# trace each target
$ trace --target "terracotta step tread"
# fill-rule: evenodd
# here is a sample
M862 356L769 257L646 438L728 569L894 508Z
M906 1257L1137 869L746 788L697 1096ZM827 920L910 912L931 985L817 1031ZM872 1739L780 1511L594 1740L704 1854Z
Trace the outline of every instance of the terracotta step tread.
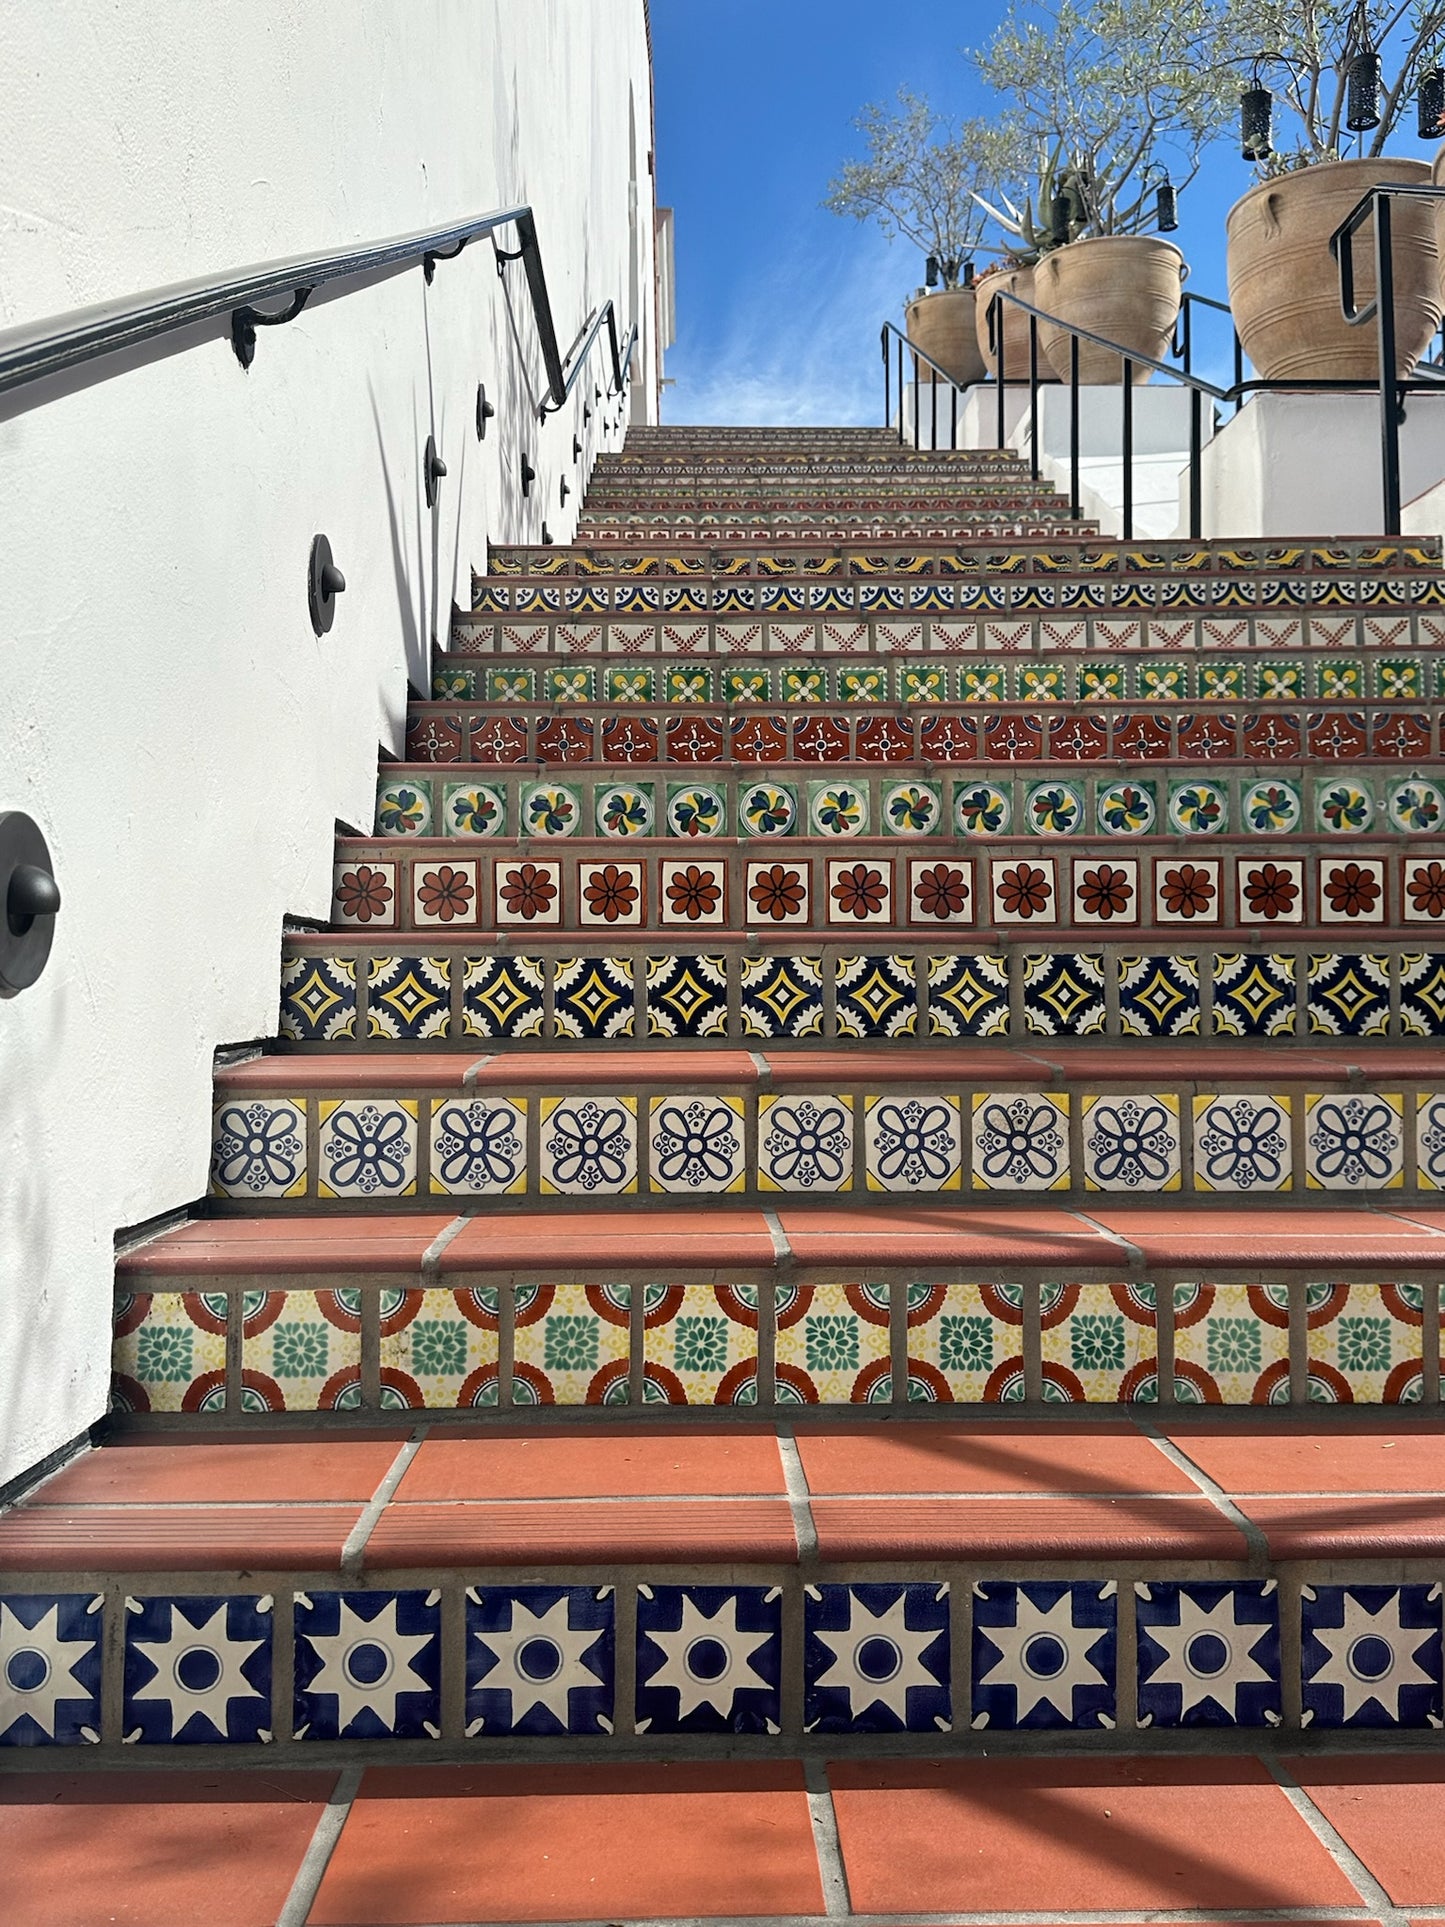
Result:
M610 1498L599 1501L567 1501L393 1505L385 1510L367 1542L366 1563L370 1569L443 1566L575 1565L584 1563L703 1562L722 1565L746 1563L794 1564L799 1556L792 1515L786 1499L743 1498L633 1500Z
M287 1506L264 1503L223 1505L179 1505L21 1508L0 1518L0 1571L25 1572L60 1570L73 1572L203 1570L333 1570L339 1563L347 1538L361 1517L361 1506L320 1504Z
M810 1505L821 1557L824 1561L1003 1558L1109 1559L1115 1557L1239 1560L1246 1552L1245 1538L1214 1504L1205 1499L1092 1496L1076 1498L817 1498Z

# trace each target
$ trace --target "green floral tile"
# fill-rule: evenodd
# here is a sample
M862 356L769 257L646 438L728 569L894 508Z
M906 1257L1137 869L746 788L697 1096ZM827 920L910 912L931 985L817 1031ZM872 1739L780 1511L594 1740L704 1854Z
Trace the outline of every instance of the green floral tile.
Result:
M1331 658L1321 660L1317 667L1318 694L1323 700L1338 701L1359 701L1365 696L1365 682L1363 664L1356 658Z
M1422 663L1417 660L1391 658L1378 660L1374 665L1375 679L1375 697L1385 701L1418 701L1426 699L1426 683Z
M506 795L501 786L470 783L453 783L444 785L442 826L449 837L494 837L504 835L507 825Z
M900 666L897 671L897 692L899 700L905 702L939 702L948 700L950 694L948 669L940 665L910 665Z
M1152 1288L1092 1284L1057 1288L1058 1297L1044 1309L1041 1343L1046 1388L1052 1396L1067 1402L1110 1403L1157 1402L1157 1334L1152 1308L1141 1301Z
M1001 665L980 665L964 665L959 672L959 689L962 700L969 702L994 702L1006 700L1008 695L1007 670Z
M648 1312L644 1341L644 1360L650 1387L666 1391L669 1401L697 1405L757 1403L758 1316L755 1289L691 1285L667 1288L658 1306Z
M919 836L937 832L942 819L942 800L941 787L938 783L917 781L890 784L885 788L881 801L882 827L887 834L903 836Z
M829 837L847 837L867 834L870 823L870 800L867 783L827 781L808 782L808 809L810 826L816 835Z
M1305 665L1299 660L1269 658L1256 665L1257 691L1259 699L1292 701L1302 699L1307 693Z
M837 701L866 703L886 701L889 695L887 665L879 665L866 668L838 669L835 673Z
M383 1403L432 1409L450 1409L494 1402L500 1337L494 1323L484 1327L465 1315L456 1292L434 1289L404 1293L406 1304L392 1317L383 1317L380 1350Z
M434 669L431 687L432 700L469 702L475 700L477 692L477 672L471 668L449 667Z
M1175 1397L1180 1403L1241 1405L1289 1402L1289 1312L1287 1292L1235 1285L1176 1284L1174 1288L1175 1326Z
M1198 668L1199 697L1206 701L1240 701L1246 696L1248 672L1246 664L1237 662L1202 662Z
M1092 661L1079 665L1079 699L1085 701L1122 701L1126 695L1126 680L1124 664Z
M519 1295L514 1336L514 1380L529 1388L537 1403L567 1405L627 1403L630 1348L629 1286L604 1288L565 1284Z
M1190 665L1175 661L1143 661L1136 666L1137 693L1141 700L1167 702L1185 700L1191 695L1193 678Z
M432 808L429 789L425 784L409 781L381 782L378 787L376 813L376 834L384 837L427 836L431 830Z
M1157 792L1153 782L1130 779L1098 784L1095 799L1096 827L1102 835L1135 837L1148 834L1153 830L1157 817Z
M771 671L766 667L750 667L730 667L721 671L722 694L725 701L732 703L766 702L771 700Z
M254 1311L248 1304L241 1357L249 1410L313 1411L351 1407L358 1402L361 1348L358 1292L276 1291L262 1294L262 1302Z
M124 1409L156 1412L203 1411L222 1408L225 1394L226 1308L223 1294L148 1293L119 1295L111 1362L117 1378L117 1401Z
M1069 668L1062 664L1023 664L1018 671L1018 694L1021 700L1056 702L1069 700Z
M811 667L783 667L777 673L778 700L797 704L823 702L829 700L828 673L824 668Z
M668 702L706 702L712 700L713 674L711 668L671 667L665 673L665 697Z
M507 667L488 667L486 697L489 702L506 702L529 703L536 699L534 673L531 668Z
M1308 1341L1309 1395L1313 1401L1331 1403L1397 1404L1419 1402L1421 1394L1423 1287L1415 1283L1334 1285L1309 1315Z
M605 697L607 701L620 704L649 703L656 700L656 673L651 667L610 667L604 674Z
M1021 1367L1022 1330L1018 1319L1003 1319L996 1294L972 1282L920 1288L924 1303L908 1312L909 1399L933 1396L939 1400L973 1404L994 1402L1008 1395Z
M807 1403L840 1404L872 1402L889 1374L890 1343L887 1313L864 1288L831 1285L790 1288L780 1294L776 1351L779 1402L795 1399Z
M543 694L545 700L560 703L587 703L596 700L595 672L592 668L571 666L564 668L550 668L543 672Z

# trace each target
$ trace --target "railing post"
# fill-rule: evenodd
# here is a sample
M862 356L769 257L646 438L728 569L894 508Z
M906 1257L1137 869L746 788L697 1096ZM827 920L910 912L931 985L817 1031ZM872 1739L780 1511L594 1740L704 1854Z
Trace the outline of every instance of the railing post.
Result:
M904 354L903 339L901 335L897 338L897 383L899 403L899 413L898 436L900 446L904 444L905 438L904 409Z
M1005 360L1005 327L1003 299L1001 294L994 294L990 310L990 326L994 333L998 389L997 414L997 447L1001 452L1006 444L1005 413L1005 387L1006 377Z
M951 407L950 436L950 445L952 452L957 450L957 418L958 388L956 383L950 383Z
M1196 542L1202 540L1202 392L1197 388L1191 388L1190 393L1189 525L1189 539Z
M1041 475L1038 452L1038 418L1039 396L1038 351L1038 331L1037 316L1031 313L1029 317L1030 343L1030 423L1031 479L1037 482Z
M1134 502L1133 465L1133 390L1131 361L1126 355L1122 362L1123 384L1123 487L1122 536L1125 541L1133 540Z
M1081 517L1080 488L1080 453L1079 336L1071 333L1070 340L1070 517L1077 522Z
M885 379L885 417L884 424L885 428L891 424L891 373L888 334L886 325L881 334L882 357Z
M931 394L931 449L936 452L938 445L938 405L937 394L938 382L936 369L931 369L929 383Z
M1377 323L1380 376L1380 417L1384 534L1398 537L1401 526L1401 489L1399 443L1400 398L1397 379L1392 250L1392 212L1390 196L1385 192L1377 192L1375 207L1375 254Z
M920 426L919 393L920 363L918 355L914 353L912 357L913 361L912 391L913 397L913 439L915 451L920 449Z

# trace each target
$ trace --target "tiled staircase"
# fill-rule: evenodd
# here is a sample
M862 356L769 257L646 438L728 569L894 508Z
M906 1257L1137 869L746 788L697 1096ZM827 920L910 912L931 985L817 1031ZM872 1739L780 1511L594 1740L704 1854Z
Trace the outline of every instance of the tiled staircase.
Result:
M640 430L595 469L576 546L497 550L411 715L405 762L381 767L375 835L339 840L332 926L286 940L278 1046L218 1069L212 1195L190 1221L122 1254L117 1270L114 1437L0 1517L0 1741L15 1762L132 1768L67 1781L124 1811L139 1763L265 1764L307 1818L275 1877L294 1922L811 1914L1317 1907L1394 1923L1397 1902L1445 1906L1445 1884L1396 1888L1382 1832L1391 1803L1442 1801L1426 1766L1285 1761L1290 1748L1439 1747L1445 1515L1439 1288L1445 1245L1445 572L1420 542L1120 545L1077 525L1008 453L914 454L872 431ZM688 1878L596 1871L626 1792ZM506 1855L459 1841L504 1823L543 1829L569 1871L522 1893ZM470 1868L465 1912L385 1838L400 1809ZM1170 1871L1181 1840L1229 1823L1254 1831L1229 1864ZM1015 1809L1054 1844L1031 1889L1001 1844ZM1156 1845L1099 1846L1115 1803Z

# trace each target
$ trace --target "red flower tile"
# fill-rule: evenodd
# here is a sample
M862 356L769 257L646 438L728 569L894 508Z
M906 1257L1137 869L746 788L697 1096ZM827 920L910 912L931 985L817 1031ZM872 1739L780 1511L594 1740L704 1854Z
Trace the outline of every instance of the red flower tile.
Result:
M1113 752L1115 756L1132 760L1154 760L1167 757L1172 753L1172 718L1163 715L1125 714L1117 718L1113 733Z
M1210 761L1233 756L1236 752L1238 720L1233 714L1217 713L1196 714L1186 713L1180 717L1178 731L1178 753L1180 757L1201 761Z
M726 737L722 722L714 717L684 717L668 717L666 725L666 757L669 762L685 764L713 763L724 760Z
M462 749L466 728L463 717L439 715L423 711L413 716L409 723L406 736L405 759L409 762L432 763L455 763L463 760Z
M475 763L495 765L515 764L527 759L527 730L524 721L513 717L493 716L478 719L472 726L470 745L470 759Z
M1099 760L1108 754L1109 722L1106 716L1104 715L1055 716L1050 720L1048 733L1049 755L1054 760L1085 761Z
M1430 921L1445 918L1445 864L1433 860L1426 862L1407 862L1405 869L1405 901L1404 913L1407 921Z
M1073 862L1074 913L1078 920L1095 923L1116 922L1132 923L1137 921L1137 863L1131 860L1116 863L1083 861Z
M1288 712L1269 712L1262 715L1246 716L1243 721L1240 753L1246 757L1264 761L1298 760L1301 747L1301 730L1298 716Z
M914 758L913 727L908 719L889 716L869 716L858 722L854 755L859 761L877 763L910 761Z
M910 921L924 924L967 921L972 919L972 862L964 859L957 863L946 861L933 862L915 861L910 864Z
M1306 719L1310 754L1322 759L1343 760L1359 758L1366 754L1368 742L1363 714L1356 712L1331 711L1327 712L1311 712Z
M658 724L654 717L606 717L602 730L602 760L609 763L652 763L658 760Z
M847 760L849 756L849 725L846 717L809 716L794 722L793 757L799 761L836 762Z
M1378 756L1407 761L1422 759L1431 754L1431 724L1428 716L1402 713L1377 712L1374 717L1371 738L1372 753Z
M920 755L942 763L974 761L978 753L976 725L972 719L950 714L928 716L921 725L919 735Z
M1211 923L1219 919L1219 863L1215 861L1183 861L1178 863L1157 862L1155 868L1156 914L1160 921Z
M999 762L1029 761L1041 759L1043 752L1044 727L1042 717L1012 712L987 717L984 722L984 754L988 761Z
M732 725L731 754L736 760L749 763L767 763L785 760L788 752L788 723L785 717L777 715L754 715L736 719Z
M591 761L593 756L593 728L590 720L576 717L555 717L539 724L536 739L536 757L540 762L563 765Z

